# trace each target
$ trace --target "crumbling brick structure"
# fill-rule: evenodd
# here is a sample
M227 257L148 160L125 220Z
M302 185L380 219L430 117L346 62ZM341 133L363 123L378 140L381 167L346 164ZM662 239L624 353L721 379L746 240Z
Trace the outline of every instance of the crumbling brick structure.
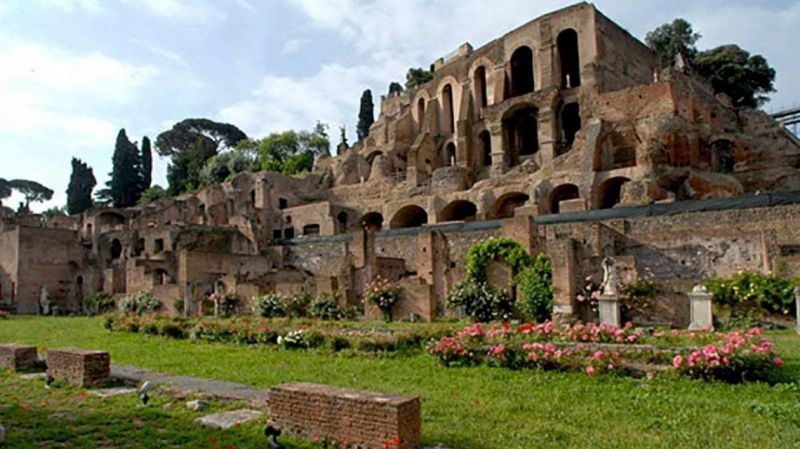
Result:
M37 351L36 347L16 344L4 344L0 346L0 368L4 368L14 370L22 370L33 367L37 363L38 359Z
M270 389L269 399L270 423L286 434L331 441L344 447L354 447L366 449L384 449L388 443L391 447L401 449L421 449L421 406L419 397L389 395L313 384L295 383L283 385Z
M537 18L475 50L469 43L434 63L432 81L382 98L380 115L364 142L330 157L319 157L313 174L299 178L264 172L239 174L228 182L150 205L123 210L97 209L64 220L24 217L4 222L0 231L0 303L10 304L20 313L36 313L45 284L55 305L63 310L79 310L82 298L100 290L119 296L148 290L167 304L162 310L171 313L174 300L183 299L186 313L195 313L209 294L216 291L235 293L248 305L260 293L340 292L343 304L359 306L364 285L380 274L404 288L394 317L432 319L447 313L446 295L464 276L464 256L472 243L504 235L520 241L530 252L546 252L557 264L555 277L557 312L569 318L581 315L573 303L578 284L598 266L598 255L623 255L632 273L643 273L645 259L673 265L672 251L692 251L680 233L648 225L648 216L622 212L643 207L733 199L758 194L800 191L800 141L764 112L734 107L724 95L716 95L708 82L684 70L659 66L659 59L643 44L586 2ZM670 225L682 230L713 229L726 240L718 241L709 253L752 251L752 233L730 221L719 227L716 215L681 209ZM792 252L766 244L761 257L734 264L731 258L704 257L692 266L700 277L725 272L732 266L763 271L783 267L787 276L800 274ZM659 270L659 280L681 288L686 276L680 269ZM774 228L771 216L743 203L757 225ZM779 231L780 248L800 247L800 237ZM659 241L646 251L633 249L652 238ZM787 217L780 223L798 230L797 219ZM628 230L651 229L650 234L631 235ZM367 305L364 311L369 318L378 314Z
M92 387L109 378L110 374L110 356L107 352L76 349L56 349L50 350L46 353L47 374L56 379L62 379L71 385L79 387Z

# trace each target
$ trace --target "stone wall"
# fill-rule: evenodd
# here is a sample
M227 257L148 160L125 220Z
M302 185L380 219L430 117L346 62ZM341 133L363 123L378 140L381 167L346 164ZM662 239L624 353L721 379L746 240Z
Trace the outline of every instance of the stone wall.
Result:
M321 440L331 440L338 443L346 441L346 447L357 447L367 449L384 449L389 446L399 449L421 449L421 406L419 397L391 395L338 388L321 385L296 383L283 385L270 389L268 403L270 414L270 424L281 430L284 434L300 436L307 438L316 437Z

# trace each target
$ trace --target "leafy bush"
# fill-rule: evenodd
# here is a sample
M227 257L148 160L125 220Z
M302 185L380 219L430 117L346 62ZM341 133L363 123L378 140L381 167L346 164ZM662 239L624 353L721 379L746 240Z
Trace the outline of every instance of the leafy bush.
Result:
M507 263L511 267L513 276L517 275L525 269L533 264L533 260L525 250L523 246L511 239L503 238L496 239L492 238L483 242L473 244L468 251L466 258L466 269L468 278L480 283L486 281L486 270L489 263L493 260L501 260Z
M218 314L223 317L230 317L237 314L240 302L240 298L234 293L216 293L216 292L209 295L208 299L214 303L215 314Z
M394 306L400 299L401 291L399 288L391 286L390 282L379 275L374 280L366 286L365 300L377 306L383 313L386 321L391 321L392 317L392 310Z
M629 320L633 320L633 315L644 314L650 306L651 302L661 290L661 286L652 280L641 278L633 282L623 286L620 290L622 301L622 314Z
M497 289L490 286L484 282L477 282L471 279L468 279L458 284L449 292L447 302L450 307L463 307L466 314L479 322L488 322L502 320L508 320L512 317L513 311L513 301L506 292Z
M141 316L153 312L161 307L161 302L154 296L150 293L139 293L127 296L121 300L119 308L122 313L127 314L133 314Z
M301 318L309 316L309 309L313 300L312 296L306 292L301 292L284 298L284 309L288 317L293 318Z
M263 318L275 318L288 316L285 306L286 298L279 294L275 293L262 296L256 299L256 313Z
M520 310L529 318L539 322L544 322L552 317L553 299L552 266L549 258L543 254L539 254L534 260L533 265L519 274L518 281L520 296L518 301Z
M339 304L339 295L336 291L332 293L326 293L318 297L311 302L309 309L310 316L316 318L324 320L340 320L344 318L344 313Z
M173 308L174 312L178 315L183 315L185 308L185 301L182 299L175 299L173 302Z
M714 301L719 304L735 308L744 309L753 307L766 312L784 315L789 315L794 309L795 300L794 293L795 283L772 274L766 275L750 271L743 271L728 278L717 278L709 280L705 284L708 289L714 296Z
M277 340L277 344L287 349L305 349L309 347L309 345L306 339L306 330L297 330L290 332L284 336L279 336Z
M104 314L113 311L115 307L115 303L113 298L110 294L102 292L98 292L89 297L84 300L84 309L87 314L91 316Z

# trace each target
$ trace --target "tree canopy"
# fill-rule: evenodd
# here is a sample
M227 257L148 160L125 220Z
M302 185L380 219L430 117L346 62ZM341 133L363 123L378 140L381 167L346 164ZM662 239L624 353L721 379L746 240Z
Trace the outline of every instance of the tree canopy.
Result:
M360 108L358 117L357 132L359 142L363 142L369 134L369 130L374 121L374 104L371 90L368 89L363 92L360 103Z
M659 55L663 65L668 66L672 64L677 54L682 54L689 61L693 60L698 52L695 44L703 36L694 32L691 24L683 18L677 18L671 23L664 24L646 34L645 40L649 47Z
M262 139L254 141L250 140L242 142L238 147L239 150L252 152L258 154L259 167L263 170L276 172L288 175L292 175L313 170L314 162L320 155L330 155L330 142L326 125L318 122L312 131L287 131L279 133L274 133Z
M401 94L404 90L403 86L400 83L396 82L391 82L389 86L389 94Z
M224 182L236 174L250 170L256 170L259 168L257 156L251 151L246 151L238 148L233 150L227 151L216 155L209 159L203 168L200 173L200 178L203 185L211 185Z
M96 179L91 168L85 162L73 157L71 163L72 167L72 171L67 191L67 204L66 208L69 215L80 214L89 209L93 206L92 197L92 192L97 183Z
M433 74L431 71L420 68L410 68L406 75L406 88L411 89L423 84L427 83L433 79Z
M148 136L144 136L142 141L141 150L141 191L143 192L150 188L152 183L152 155L151 142Z
M128 139L125 129L121 129L118 134L112 159L112 169L105 189L98 191L96 195L101 204L110 204L114 207L121 208L135 206L142 193L142 181L141 158L137 146Z
M769 66L765 58L760 55L752 55L736 45L727 45L699 53L693 61L693 65L697 73L710 80L715 91L719 93L725 93L730 97L734 105L755 108L759 107L769 100L768 93L774 92L775 70Z
M159 155L171 158L171 163L168 170L169 193L174 195L199 187L201 183L200 172L208 160L217 154L222 149L235 147L237 143L247 139L246 134L234 125L216 122L206 119L186 119L176 124L169 130L162 133L157 137L155 145Z
M25 202L20 204L19 212L30 212L30 203L48 201L52 198L54 191L37 182L23 179L14 179L6 182L8 187L12 190L17 191L25 197ZM4 184L1 181L0 185Z
M149 188L142 193L142 195L137 204L140 206L146 205L169 197L169 196L165 189L158 185L154 185Z

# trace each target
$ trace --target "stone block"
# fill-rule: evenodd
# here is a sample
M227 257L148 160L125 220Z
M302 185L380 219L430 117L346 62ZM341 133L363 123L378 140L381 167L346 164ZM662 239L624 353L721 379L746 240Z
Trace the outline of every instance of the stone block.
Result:
M194 422L205 427L222 430L227 430L237 425L244 424L259 418L264 414L260 411L245 409L240 410L237 410L219 413L197 418Z
M0 368L5 368L13 370L21 370L33 367L36 363L38 358L37 349L33 346L29 346L14 344L5 344L0 346Z
M47 369L48 374L56 379L63 379L69 384L80 387L91 387L110 377L110 356L108 352L74 349L58 349L48 351L46 355Z
M600 323L613 326L618 328L622 328L621 317L621 312L620 297L617 295L601 295L598 301L598 304Z
M270 414L270 424L279 429L285 434L308 438L314 436L340 441L345 440L353 447L368 449L384 449L388 441L394 449L421 449L421 406L419 397L392 395L339 388L315 384L297 383L278 386L270 390L268 403Z
M713 294L709 293L705 287L701 286L697 286L689 295L690 301L690 323L689 330L697 331L700 330L713 330L713 313L712 306Z

